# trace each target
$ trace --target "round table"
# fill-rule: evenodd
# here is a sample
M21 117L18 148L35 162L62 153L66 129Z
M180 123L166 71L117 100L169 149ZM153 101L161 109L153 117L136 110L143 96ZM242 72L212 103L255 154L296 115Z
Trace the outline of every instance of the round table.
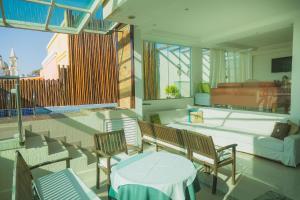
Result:
M193 184L197 175L197 171L194 166L193 163L186 158L182 156L165 152L148 152L137 155L119 163L119 164L112 168L111 179L111 188L109 193L110 197L121 200L128 199L148 199L163 200L167 199L178 200L186 199L186 194L189 195L188 199L195 199L195 190Z

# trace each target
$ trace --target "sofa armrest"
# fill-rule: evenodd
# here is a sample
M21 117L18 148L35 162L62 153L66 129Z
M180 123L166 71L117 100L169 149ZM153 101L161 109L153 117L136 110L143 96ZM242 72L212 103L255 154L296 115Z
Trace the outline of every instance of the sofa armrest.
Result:
M292 135L285 138L284 141L284 152L283 163L289 166L291 166L296 167L300 162L300 134L295 134L297 135Z

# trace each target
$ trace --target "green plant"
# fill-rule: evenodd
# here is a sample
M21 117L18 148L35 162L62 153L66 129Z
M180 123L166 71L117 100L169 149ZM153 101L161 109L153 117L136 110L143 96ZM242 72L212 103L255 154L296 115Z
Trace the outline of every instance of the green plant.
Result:
M177 86L175 85L170 85L165 88L165 92L168 96L176 98L174 97L180 97L180 92Z

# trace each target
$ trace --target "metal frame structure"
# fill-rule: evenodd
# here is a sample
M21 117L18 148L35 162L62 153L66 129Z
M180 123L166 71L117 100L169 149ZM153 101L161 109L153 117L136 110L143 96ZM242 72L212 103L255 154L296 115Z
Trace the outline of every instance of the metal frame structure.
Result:
M75 4L74 6L69 3L64 4L63 1L53 0L0 0L0 26L15 28L28 29L33 30L53 32L61 33L74 34L78 34L83 31L93 33L105 34L109 32L116 27L117 23L111 22L104 19L102 17L96 16L97 12L102 12L102 7L105 0L93 0L84 8ZM40 20L45 17L44 23L36 22L26 21L26 19L15 19L9 17L8 12L16 12L14 13L28 12L28 10L26 11L18 10L20 11L13 11L10 9L5 9L10 6L13 7L17 7L17 3L21 3L29 8L37 10L41 7L42 9L48 8L47 16L36 16L41 18ZM81 14L80 19L78 24L73 27L65 26L66 21L58 25L51 24L51 19L56 16L55 9L62 9L69 13L76 12ZM88 26L89 23L93 24L93 23L97 24L97 27Z

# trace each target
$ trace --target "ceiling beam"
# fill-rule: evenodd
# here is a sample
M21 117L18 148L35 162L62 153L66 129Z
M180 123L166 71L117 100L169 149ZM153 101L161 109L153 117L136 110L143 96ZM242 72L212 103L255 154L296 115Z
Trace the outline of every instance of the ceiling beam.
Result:
M90 19L97 10L101 4L102 4L103 0L94 0L94 1L90 8L90 12L88 13L86 13L78 27L78 33L80 33L89 21Z
M9 20L7 21L8 25L4 27L11 28L15 28L31 30L41 31L45 32L46 31L44 27L40 24L36 23L23 22L14 20ZM68 27L63 27L50 25L48 28L47 32L61 33L70 34L75 34L77 33L77 29Z
M3 2L4 1L0 0L0 6L2 18L3 24L6 26L7 25L6 18L4 10Z
M51 0L51 6L49 7L47 16L45 24L45 30L48 30L48 27L50 20L51 19L54 8L55 0Z

